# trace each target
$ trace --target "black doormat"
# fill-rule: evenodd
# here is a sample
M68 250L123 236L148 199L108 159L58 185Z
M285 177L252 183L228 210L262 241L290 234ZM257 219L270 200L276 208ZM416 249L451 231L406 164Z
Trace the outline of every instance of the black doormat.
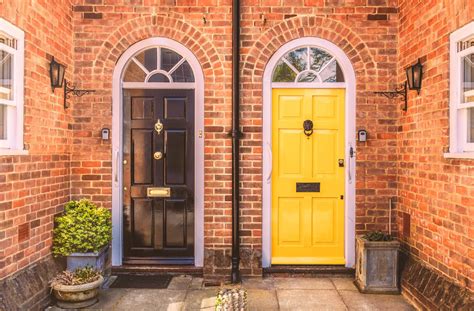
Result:
M171 280L172 276L166 275L144 275L120 274L114 282L110 286L110 288L130 288L153 289L163 289L167 288Z

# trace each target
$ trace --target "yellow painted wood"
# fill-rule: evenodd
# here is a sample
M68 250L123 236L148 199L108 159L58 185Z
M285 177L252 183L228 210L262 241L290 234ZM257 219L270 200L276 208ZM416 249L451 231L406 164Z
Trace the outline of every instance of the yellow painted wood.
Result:
M338 160L344 158L344 117L345 93L344 89L273 89L272 142L273 160L272 179L272 264L345 264L344 253L344 201L340 196L345 194L344 183L344 167L339 167ZM320 192L296 192L296 182L320 182ZM309 138L304 134L303 125L304 120L312 120L314 132Z

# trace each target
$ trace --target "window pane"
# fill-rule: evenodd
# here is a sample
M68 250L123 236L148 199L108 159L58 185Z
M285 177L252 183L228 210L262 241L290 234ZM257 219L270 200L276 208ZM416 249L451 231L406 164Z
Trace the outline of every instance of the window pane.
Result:
M344 79L341 68L339 66L336 60L333 60L332 62L323 69L320 73L321 78L323 82L329 83L334 82L344 82Z
M6 125L7 117L6 119L7 113L7 107L4 105L0 105L0 138L1 140L5 140L7 138L6 127L7 123Z
M148 82L170 82L168 78L164 74L160 73L156 73L149 78Z
M135 56L136 59L150 72L156 69L157 69L157 48L152 48L144 51Z
M474 108L468 108L467 111L467 122L468 120L467 129L467 141L470 143L474 143Z
M296 74L286 63L281 60L280 60L275 68L273 75L272 81L275 82L294 82L296 78Z
M299 71L302 71L307 69L307 59L308 61L307 54L307 50L308 50L305 46L304 48L300 48L295 50L288 53L285 57L289 62L292 65Z
M318 72L320 71L322 67L332 59L332 56L326 52L322 50L315 48L311 48L310 59L310 68L315 71Z
M474 53L464 57L462 62L463 66L463 86L462 84L463 92L462 101L463 103L474 102Z
M144 71L132 60L130 60L129 64L125 71L125 76L124 74L123 81L126 82L144 82L146 77L146 75Z
M13 100L13 56L5 51L0 50L0 99Z
M161 69L165 71L168 71L174 67L182 57L182 56L171 50L162 47L161 52Z
M298 78L298 82L319 82L318 76L315 72L311 71L306 71L302 73L301 73L299 77Z
M195 82L193 72L191 67L186 60L185 62L178 67L171 75L173 79L174 82Z

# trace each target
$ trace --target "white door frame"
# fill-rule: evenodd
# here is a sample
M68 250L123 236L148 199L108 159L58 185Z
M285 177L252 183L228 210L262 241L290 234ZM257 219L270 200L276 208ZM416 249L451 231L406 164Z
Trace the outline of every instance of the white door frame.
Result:
M171 84L161 83L122 83L122 77L123 73L131 57L143 50L156 46L164 47L175 51L186 58L193 71L195 79L194 85L183 83L183 88L194 88L195 92L195 191L194 207L195 213L194 238L194 256L195 266L203 267L204 247L204 139L204 75L199 62L192 52L180 43L171 39L160 37L154 37L137 42L129 47L120 57L114 69L113 75L112 114L112 174L113 178L112 183L112 266L122 266L123 250L123 214L122 191L123 187L122 164L123 117L122 112L123 88L139 88L168 89L173 88Z
M345 231L344 235L346 267L353 267L355 263L355 163L355 130L356 82L354 69L347 55L336 45L326 40L313 37L303 37L289 42L280 47L270 59L264 71L263 84L263 152L262 209L262 267L271 267L271 246L272 242L271 223L271 207L272 187L271 183L272 165L272 89L276 87L293 88L299 87L312 88L329 88L333 87L346 89L345 96L345 165ZM319 83L277 83L272 84L272 77L273 71L279 59L291 50L306 46L315 46L325 50L335 57L343 72L345 79L344 83L323 84ZM349 151L352 146L354 153L354 158L350 158Z

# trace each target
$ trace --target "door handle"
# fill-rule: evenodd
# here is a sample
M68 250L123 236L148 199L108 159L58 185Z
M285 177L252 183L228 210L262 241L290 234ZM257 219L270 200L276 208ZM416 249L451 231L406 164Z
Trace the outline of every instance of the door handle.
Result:
M160 160L163 156L162 152L156 151L158 152L155 152L153 156L155 160Z
M355 151L352 145L350 143L349 146L349 151L348 168L348 181L350 185L352 182L352 175L351 170L352 168L351 163L354 157L355 153Z
M118 182L118 175L119 165L120 167L119 162L119 150L116 150L115 155L116 159L115 157L115 165L116 163L115 168L114 181L117 182Z
M270 170L266 179L266 182L269 183L270 183L272 176L273 161L272 158L272 150L270 145L268 142L266 143L268 154L269 154L270 162L269 160L270 166Z

